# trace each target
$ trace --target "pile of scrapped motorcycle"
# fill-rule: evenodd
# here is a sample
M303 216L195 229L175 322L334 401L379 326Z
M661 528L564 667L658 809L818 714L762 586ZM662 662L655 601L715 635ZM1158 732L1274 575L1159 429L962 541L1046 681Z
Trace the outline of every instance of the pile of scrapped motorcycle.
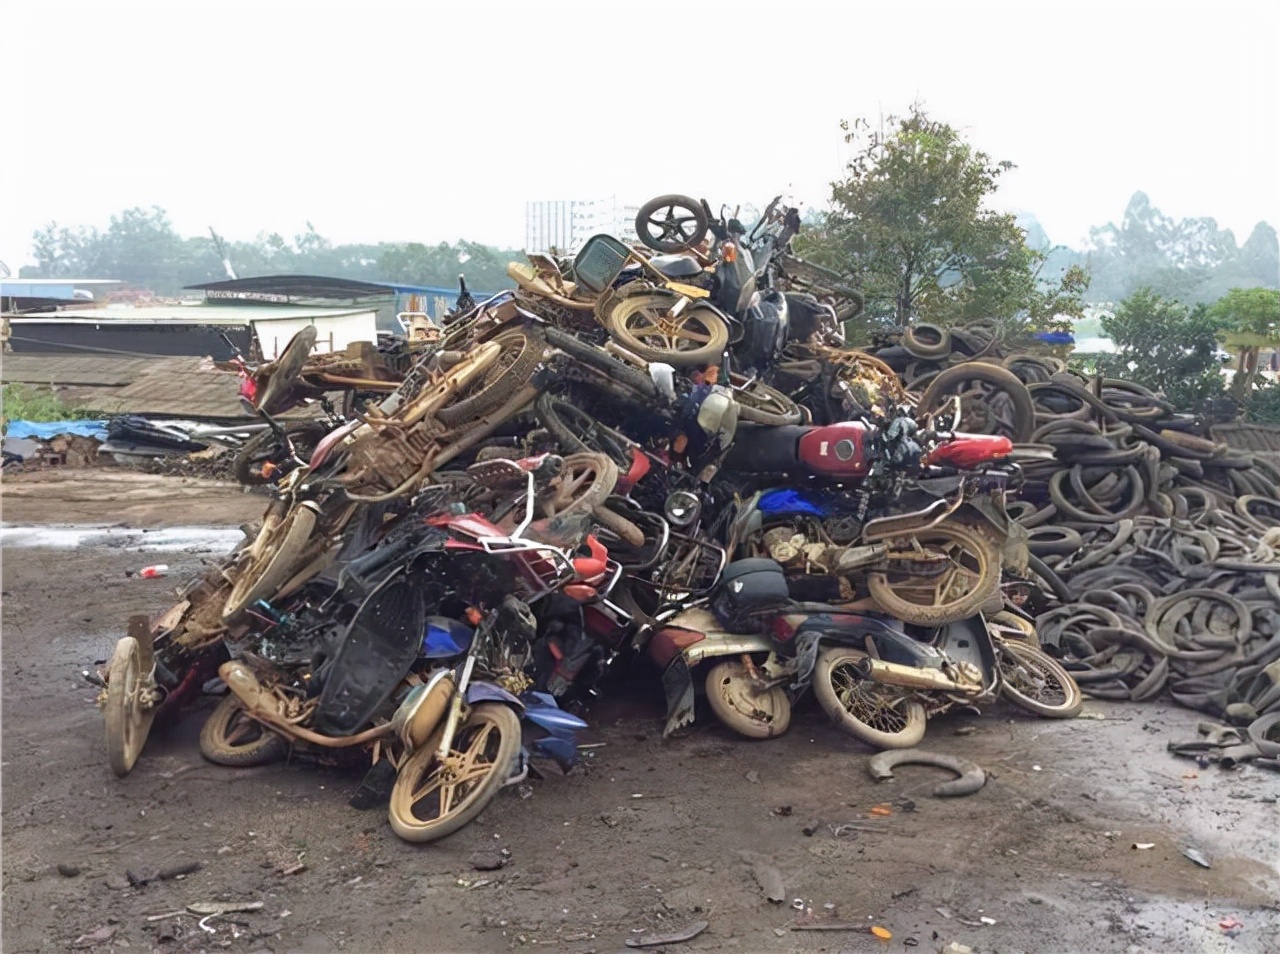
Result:
M1023 528L1009 517L1006 496L1024 481L1005 423L1025 429L1027 387L1009 370L984 364L983 380L1000 394L977 399L942 372L917 399L885 361L844 346L841 322L862 307L856 290L790 253L799 215L775 200L751 229L686 197L664 196L641 209L635 249L603 234L590 239L571 262L539 254L508 268L516 288L479 303L464 295L440 331L410 342L391 391L388 375L349 375L350 387L383 392L328 429L275 423L275 415L334 383L315 381L310 337L303 332L277 361L244 374L241 393L275 434L240 469L273 493L257 536L184 588L180 602L155 620L135 616L100 681L111 765L122 776L134 766L155 716L173 714L218 679L229 689L200 733L202 754L223 765L254 765L295 752L369 768L356 802L388 800L392 828L411 842L441 838L473 819L503 786L522 780L543 757L571 766L584 704L622 679L660 679L668 701L666 734L691 723L700 686L712 713L743 736L765 739L787 731L792 705L810 690L839 726L878 748L915 746L930 715L1003 697L1040 716L1069 717L1080 711L1081 693L1064 667L1041 651L1025 603L1037 593ZM957 427L966 416L989 426L974 434Z

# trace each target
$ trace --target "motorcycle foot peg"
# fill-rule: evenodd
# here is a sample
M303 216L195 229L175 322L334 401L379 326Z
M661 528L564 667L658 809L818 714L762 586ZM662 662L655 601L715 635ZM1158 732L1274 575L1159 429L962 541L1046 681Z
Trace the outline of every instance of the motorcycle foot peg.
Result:
M350 807L363 811L388 803L397 773L390 761L384 759L373 765L349 800Z

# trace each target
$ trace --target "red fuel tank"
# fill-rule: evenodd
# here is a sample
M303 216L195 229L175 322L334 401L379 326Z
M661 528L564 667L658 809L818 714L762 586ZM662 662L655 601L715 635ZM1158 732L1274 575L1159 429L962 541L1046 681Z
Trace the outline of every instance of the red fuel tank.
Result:
M799 456L802 463L815 474L833 477L864 477L868 470L865 452L865 444L868 428L863 422L851 421L812 428L799 439Z

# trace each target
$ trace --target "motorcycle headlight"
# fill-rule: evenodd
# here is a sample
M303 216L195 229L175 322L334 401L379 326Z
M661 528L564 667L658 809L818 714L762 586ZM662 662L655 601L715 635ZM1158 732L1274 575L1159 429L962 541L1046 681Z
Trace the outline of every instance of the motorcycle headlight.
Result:
M701 502L697 496L687 491L678 491L669 495L664 504L664 516L671 525L680 528L687 527L696 522L700 514Z

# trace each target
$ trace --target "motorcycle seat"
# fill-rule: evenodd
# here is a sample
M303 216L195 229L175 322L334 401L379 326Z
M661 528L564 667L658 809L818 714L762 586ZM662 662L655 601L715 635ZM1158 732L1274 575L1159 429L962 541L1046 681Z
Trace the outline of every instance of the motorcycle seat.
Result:
M655 256L648 261L652 266L665 276L672 279L689 278L702 274L703 268L692 256L681 254Z
M748 472L790 474L798 471L800 466L800 439L812 429L802 425L769 426L740 423L733 443L723 465L726 470L735 469Z

